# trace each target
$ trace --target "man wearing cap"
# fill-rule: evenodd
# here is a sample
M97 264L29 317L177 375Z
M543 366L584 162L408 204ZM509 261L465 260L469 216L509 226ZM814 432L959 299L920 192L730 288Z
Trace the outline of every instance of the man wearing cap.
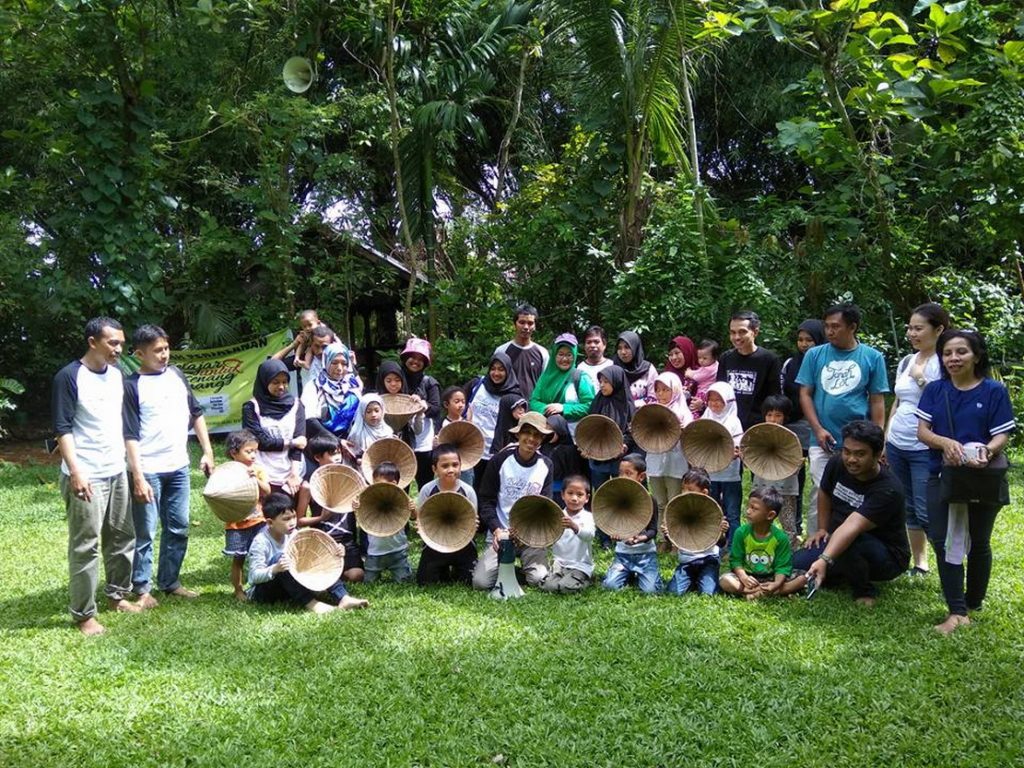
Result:
M518 442L508 446L490 459L484 473L479 495L479 514L481 522L487 529L487 544L473 574L473 587L485 591L494 588L498 574L498 551L501 541L514 534L509 528L509 517L513 504L523 496L532 495L552 496L553 467L549 458L540 453L539 448L553 432L542 415L534 412L526 412L510 432L518 437ZM517 551L528 585L536 586L548 575L546 549L517 545Z
M99 560L101 547L106 579L105 594L113 611L138 612L143 608L127 599L132 594L132 571L135 535L129 504L130 494L126 472L124 429L122 410L124 387L118 364L125 338L122 326L110 317L98 317L87 322L85 329L86 350L81 358L68 364L55 375L53 382L52 409L54 429L62 459L60 489L66 508L69 541L70 611L79 631L88 636L101 634L106 628L96 620L97 608L95 594L99 578Z
M825 467L818 496L818 530L808 538L804 548L794 553L794 568L803 570L820 585L827 579L848 583L858 604L870 606L876 602L877 588L872 582L889 581L902 574L909 567L910 549L905 524L905 498L901 483L880 461L884 445L884 434L880 426L866 420L855 420L842 427L842 452L831 457Z
M548 363L549 355L545 348L531 340L536 328L537 309L530 304L520 304L513 313L515 334L513 339L497 347L495 353L503 353L509 356L521 390L523 397L529 400L538 379Z

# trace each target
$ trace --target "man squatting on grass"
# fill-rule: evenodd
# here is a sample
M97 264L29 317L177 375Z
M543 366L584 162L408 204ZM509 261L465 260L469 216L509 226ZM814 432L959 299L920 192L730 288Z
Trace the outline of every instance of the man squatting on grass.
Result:
M52 402L53 424L62 460L60 486L68 520L68 554L70 585L70 612L80 631L86 635L99 635L106 630L96 618L97 608L95 596L99 578L99 563L101 547L106 579L105 594L112 610L138 613L144 607L130 601L135 534L130 513L122 409L124 390L122 375L117 365L125 338L122 326L110 317L98 317L87 322L84 334L87 347L81 358L66 365L54 376Z
M872 582L893 580L907 570L910 560L910 547L905 525L905 500L902 485L880 461L884 445L884 433L878 425L866 420L856 420L843 426L841 454L830 458L823 471L818 498L818 530L809 537L804 548L795 552L794 561L795 568L806 570L808 579L812 575L820 586L826 579L848 583L858 604L871 606L877 601L877 588Z

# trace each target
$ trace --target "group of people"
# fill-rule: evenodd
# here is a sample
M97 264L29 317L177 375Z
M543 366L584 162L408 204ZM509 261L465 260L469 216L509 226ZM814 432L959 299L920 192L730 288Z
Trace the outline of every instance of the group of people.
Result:
M888 418L884 400L890 389L883 356L856 338L862 315L853 304L835 305L796 328L794 354L784 360L757 343L761 323L755 311L736 312L728 323L731 349L721 354L714 340L671 339L660 374L634 331L620 332L610 359L604 329L587 327L581 346L573 332L558 334L549 350L534 342L538 312L525 304L513 311L514 338L496 348L483 373L464 385L444 388L429 374L433 350L426 339L410 338L396 361L383 362L371 388L361 381L353 352L309 309L300 315L302 329L291 344L259 366L240 430L227 437L228 456L249 467L261 490L260 502L245 520L225 526L233 592L241 600L294 602L316 612L364 607L344 585L383 577L421 583L462 582L483 590L497 590L500 554L512 546L527 584L551 592L576 592L594 582L593 545L614 548L613 560L600 584L614 590L633 582L643 592L724 592L754 599L846 583L859 603L873 604L881 581L928 573L927 541L931 541L949 614L935 628L946 634L966 624L985 596L992 565L991 534L1002 500L951 504L944 470L1002 467L1014 419L1006 388L992 379L984 340L974 331L952 329L945 309L931 302L913 310L906 329L913 352L898 362ZM126 338L120 324L102 316L86 324L86 352L54 377L53 415L62 461L61 490L68 511L71 614L85 635L104 631L95 614L101 550L106 574L105 596L113 610L135 612L157 606L154 590L188 599L196 595L179 582L188 536L189 465L186 436L192 428L202 449L201 469L209 473L215 461L201 410L181 372L169 364L170 342L164 330L148 324L136 330L131 343L141 368L124 381L117 365ZM364 535L352 515L321 509L309 494L309 477L322 464L357 463L373 442L399 436L417 455L416 499L409 502L411 517L435 492L459 492L476 507L485 545L442 554L425 543L414 575L406 530L387 537ZM663 453L644 453L629 432L637 410L657 402L673 412L682 428L697 418L722 424L735 441L735 459L724 469L712 473L688 464L679 446ZM808 460L811 493L804 510L805 468L779 482L753 476L742 524L743 433L763 421L784 425L797 436ZM598 530L588 506L598 488L615 475L629 477L650 490L653 513L645 529L623 540ZM342 577L328 592L315 595L292 579L285 543L303 525L328 532L345 554ZM708 494L722 509L721 539L704 551L672 547L658 521L668 501L681 492ZM549 551L520 543L510 525L511 507L530 494L552 497L563 509L563 534ZM577 423L591 413L613 419L625 438L617 459L586 457L573 440ZM456 446L439 444L435 436L447 423L469 419L485 437L485 457L473 468L463 467ZM384 394L405 394L419 410L396 435L385 420ZM659 569L658 542L677 554L677 565L666 584ZM373 468L373 481L398 483L399 468L387 461ZM152 576L157 520L161 529L155 585ZM301 392L292 392L291 372L298 370Z

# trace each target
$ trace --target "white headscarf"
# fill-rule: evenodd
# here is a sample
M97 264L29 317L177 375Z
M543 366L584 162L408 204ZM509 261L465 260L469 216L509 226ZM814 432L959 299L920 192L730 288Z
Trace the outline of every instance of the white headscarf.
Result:
M360 398L355 418L347 439L361 452L380 439L393 436L393 431L387 424L382 417L380 422L375 426L370 426L365 419L366 410L369 405L375 403L379 405L383 415L384 407L381 395L374 393L367 393Z
M726 382L716 382L708 388L708 394L715 392L725 401L725 410L720 414L715 414L709 405L701 416L702 419L710 419L719 423L726 427L738 445L743 433L743 427L738 417L734 388Z

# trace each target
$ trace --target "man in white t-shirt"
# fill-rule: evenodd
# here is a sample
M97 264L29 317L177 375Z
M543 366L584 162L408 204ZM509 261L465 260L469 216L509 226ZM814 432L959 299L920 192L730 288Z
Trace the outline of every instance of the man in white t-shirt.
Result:
M60 489L66 507L69 541L70 611L79 631L86 635L100 635L105 629L96 618L97 608L95 595L99 579L99 553L101 549L106 579L105 594L113 611L138 612L143 608L129 600L135 535L129 505L122 410L124 387L118 364L124 341L123 328L117 321L106 316L89 320L85 328L87 349L81 358L68 364L56 374L53 381L52 412L55 433L62 458Z
M132 581L140 605L147 608L157 606L157 601L152 595L153 548L158 519L161 529L156 587L166 594L189 598L197 597L196 593L183 587L179 578L189 538L190 464L187 445L189 428L193 429L204 453L199 466L208 476L214 465L214 458L202 410L182 372L170 364L169 336L161 327L146 324L135 330L132 343L141 368L125 381L125 440L133 490L133 519L136 536Z
M607 335L602 326L592 325L585 332L583 336L583 346L585 358L577 365L577 369L587 374L593 385L595 392L599 391L600 385L597 379L597 373L613 364L613 361L605 356L607 345Z
M538 378L548 364L549 352L543 347L531 340L536 329L537 309L530 304L521 304L515 309L513 316L515 334L513 339L497 347L495 351L504 353L509 356L523 396L528 402Z

